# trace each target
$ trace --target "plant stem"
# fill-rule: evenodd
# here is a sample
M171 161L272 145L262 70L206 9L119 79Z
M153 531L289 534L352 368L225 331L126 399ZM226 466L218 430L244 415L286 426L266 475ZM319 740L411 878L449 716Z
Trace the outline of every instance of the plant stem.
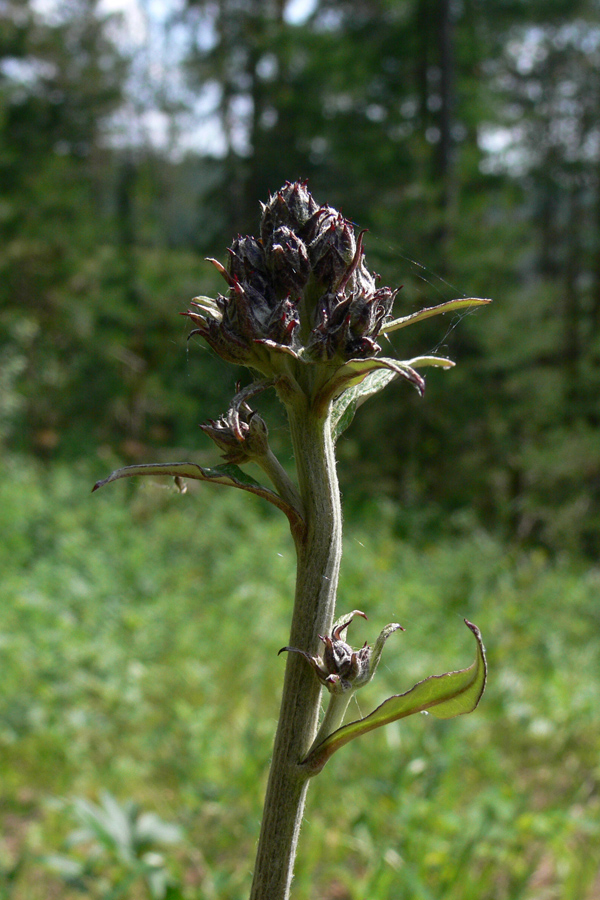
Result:
M342 694L330 694L328 706L310 750L317 746L322 741L341 726L345 714L354 692L349 691Z
M257 464L262 468L269 478L282 499L291 506L298 510L301 515L303 514L302 501L295 486L288 475L271 450L268 448L265 456L255 460Z
M295 601L289 644L315 655L319 646L319 635L330 633L333 620L341 554L341 506L329 416L316 416L308 399L298 397L293 406L287 405L306 526L305 535L297 543L297 575ZM317 727L321 688L311 669L299 654L289 653L287 659L280 714L265 801L262 823L250 900L286 900L289 894L309 775L298 766L311 746Z

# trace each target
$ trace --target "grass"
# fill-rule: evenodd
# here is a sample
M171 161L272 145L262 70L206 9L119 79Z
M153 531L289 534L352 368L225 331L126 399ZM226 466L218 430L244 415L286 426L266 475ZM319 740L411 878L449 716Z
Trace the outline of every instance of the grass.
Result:
M47 863L51 853L82 860L83 849L65 844L76 822L60 798L98 799L104 790L183 827L184 841L164 849L174 886L170 896L194 900L245 900L248 892L284 662L276 653L286 642L294 573L293 552L284 517L239 493L202 486L182 496L165 483L116 484L92 496L88 491L105 466L42 469L26 461L8 459L0 479L1 584L0 655L0 898L39 900L81 897ZM347 522L339 610L364 609L370 620L352 623L349 638L357 646L375 637L386 622L399 621L407 630L390 638L376 679L359 696L361 714L428 675L462 667L473 661L472 638L461 621L466 616L480 626L489 652L490 684L480 708L470 716L445 722L420 715L363 737L339 752L312 785L294 884L294 900L596 900L600 897L600 568L505 547L480 530L413 546L395 536L396 510L376 505ZM86 887L89 897L116 897L119 862L106 857L104 870ZM140 878L121 895L133 899L149 896Z

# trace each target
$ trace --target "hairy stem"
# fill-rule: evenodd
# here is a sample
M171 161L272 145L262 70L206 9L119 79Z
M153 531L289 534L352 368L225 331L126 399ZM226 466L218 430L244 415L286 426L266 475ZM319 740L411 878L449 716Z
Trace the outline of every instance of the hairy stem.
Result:
M319 646L319 634L329 634L333 621L341 551L341 507L329 417L316 417L307 400L298 398L288 409L300 491L306 523L305 535L297 543L297 575L295 601L289 644L315 655ZM307 773L298 766L311 746L317 727L321 688L311 669L299 654L289 653L287 659L280 714L265 801L262 824L250 900L286 900L289 894L308 781Z

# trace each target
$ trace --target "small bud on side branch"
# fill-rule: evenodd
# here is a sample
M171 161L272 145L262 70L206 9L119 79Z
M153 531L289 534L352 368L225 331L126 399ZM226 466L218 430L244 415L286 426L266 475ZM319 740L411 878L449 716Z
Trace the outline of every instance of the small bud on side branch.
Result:
M474 624L465 619L465 623L474 635L477 646L476 658L472 665L465 669L426 678L404 694L394 695L386 700L370 714L331 733L320 742L316 741L302 764L312 774L317 774L335 752L351 740L379 727L420 712L428 711L437 718L450 718L472 712L477 706L483 694L487 678L487 665L484 648L479 630Z

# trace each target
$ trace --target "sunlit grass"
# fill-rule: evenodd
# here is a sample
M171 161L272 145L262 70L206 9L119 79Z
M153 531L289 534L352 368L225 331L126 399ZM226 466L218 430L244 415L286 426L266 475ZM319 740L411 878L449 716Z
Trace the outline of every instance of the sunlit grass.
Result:
M23 900L76 897L42 864L41 855L59 851L73 823L52 798L79 796L95 799L103 789L185 827L184 844L168 849L170 868L184 899L244 900L248 892L284 663L276 651L287 642L295 558L283 516L236 492L202 486L182 496L167 484L113 485L92 496L88 491L102 471L45 470L9 459L0 481L0 568L2 581L0 723L0 863L6 871L24 854L23 868L0 886L0 895ZM363 737L340 751L312 785L293 890L296 900L547 900L589 900L600 869L600 711L599 568L504 547L481 531L414 547L393 536L396 511L377 506L346 523L346 549L340 589L339 610L364 609L370 621L354 621L348 637L356 646L373 639L387 622L399 621L407 630L390 637L376 680L358 696L361 714L425 676L470 664L473 639L461 621L466 616L482 629L490 664L490 687L475 714L443 723L422 715ZM138 885L127 896L145 896Z

